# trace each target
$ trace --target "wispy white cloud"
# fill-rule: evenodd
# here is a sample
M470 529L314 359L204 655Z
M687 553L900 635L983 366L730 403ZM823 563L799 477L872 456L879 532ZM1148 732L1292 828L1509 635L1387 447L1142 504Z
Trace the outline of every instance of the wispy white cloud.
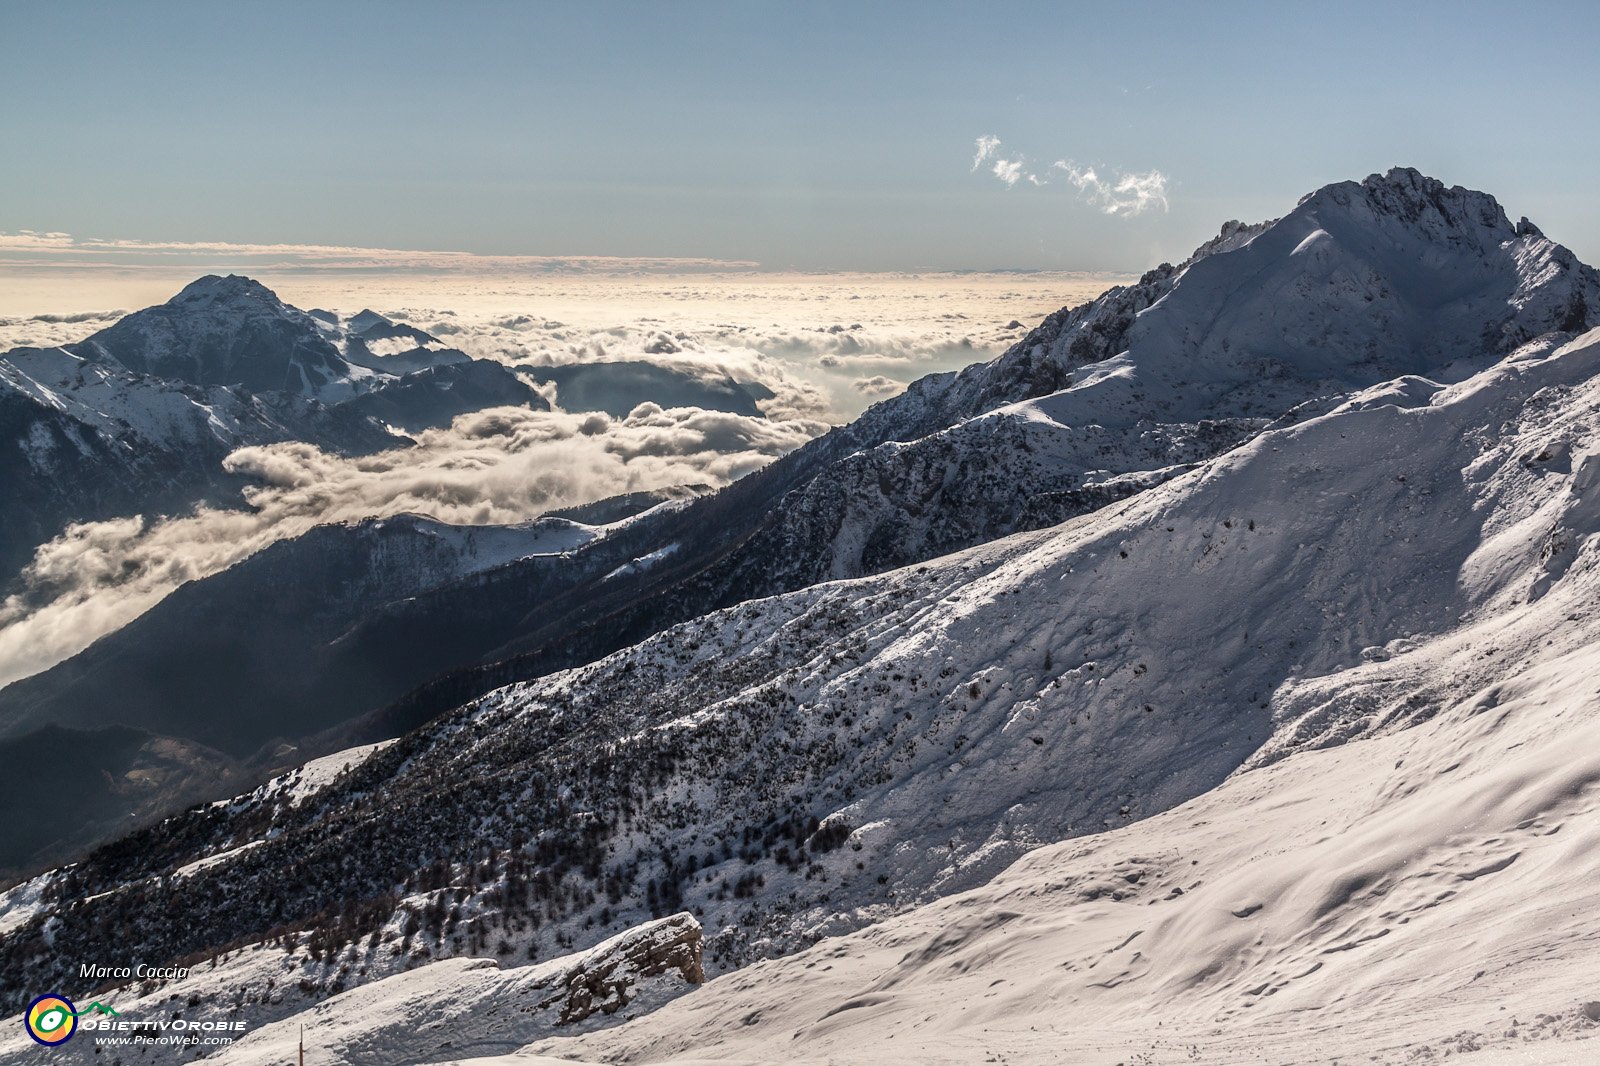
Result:
M1107 178L1091 167L1080 166L1069 160L1057 160L1045 173L1060 171L1069 185L1088 203L1109 215L1134 216L1155 208L1168 210L1167 188L1168 178L1162 171L1129 172L1115 171ZM1019 154L1009 158L999 154L1001 140L988 134L977 139L977 150L972 170L991 160L988 172L1011 189L1023 182L1037 188L1051 185L1049 178L1029 168L1027 157Z
M971 171L975 172L992 159L988 171L1009 187L1024 179L1036 186L1048 183L1036 174L1027 170L1025 157L1011 159L1002 157L997 153L1002 143L1000 139L991 135L984 135L976 139L974 156Z
M971 169L974 172L992 156L1001 144L1000 139L989 134L978 137L975 143L976 149Z
M1069 182L1083 194L1088 201L1108 214L1136 215L1156 207L1167 210L1169 205L1166 195L1167 177L1157 169L1139 173L1117 173L1109 179L1103 178L1092 168L1079 166L1068 160L1060 160L1052 164L1052 168L1063 172Z
M6 249L26 251L38 250L42 251L70 249L74 241L70 234L62 232L45 232L30 230L21 230L13 233L0 233L0 249Z
M992 167L992 173L1008 186L1013 186L1024 176L1022 159L1014 160L998 159Z
M857 391L868 397L879 398L895 394L903 390L904 384L882 375L875 376L855 380L852 385Z

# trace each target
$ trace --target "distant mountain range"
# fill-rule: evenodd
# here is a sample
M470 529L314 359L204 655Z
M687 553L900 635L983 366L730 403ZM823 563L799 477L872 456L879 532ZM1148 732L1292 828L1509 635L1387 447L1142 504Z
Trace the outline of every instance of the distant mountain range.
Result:
M0 489L9 504L0 514L0 586L17 574L36 548L73 522L181 512L199 503L236 507L243 478L224 469L222 459L242 446L301 440L338 455L359 455L413 444L412 435L448 425L459 415L496 405L550 410L536 384L564 382L563 408L570 411L608 411L621 416L650 397L666 406L697 406L759 417L757 385L740 385L721 373L627 361L561 368L514 368L453 350L422 330L366 309L344 323L331 311L301 312L250 278L209 276L195 281L167 303L130 314L80 343L50 349L18 348L0 355Z
M360 344L360 337L284 304L266 288L248 278L211 276L193 282L168 303L131 314L79 344L51 349L20 348L0 355L0 485L9 503L0 519L0 575L16 574L37 545L57 535L69 522L181 511L199 502L235 506L243 480L223 469L222 459L241 446L298 440L338 454L357 455L409 444L397 431L446 424L464 405L451 387L462 368L470 368L478 400L548 409L545 401L499 364L470 362L462 353L418 348L392 373L371 357L363 367L346 359L340 349ZM397 394L388 405L378 399L391 389Z

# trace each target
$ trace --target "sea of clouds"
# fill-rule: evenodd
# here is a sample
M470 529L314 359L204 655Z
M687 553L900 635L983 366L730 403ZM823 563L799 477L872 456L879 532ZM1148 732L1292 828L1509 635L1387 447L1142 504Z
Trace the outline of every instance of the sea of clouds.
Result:
M1115 279L1090 275L791 275L738 272L670 274L636 271L546 276L350 276L292 271L261 278L289 303L351 314L368 307L417 326L474 356L520 366L640 360L759 386L761 417L645 403L623 418L558 409L547 413L506 407L463 415L447 428L424 432L413 446L359 458L339 457L300 443L241 449L226 464L252 481L235 508L210 508L169 519L142 515L77 525L43 547L0 605L0 684L49 668L141 614L183 583L212 575L276 541L300 535L316 525L411 512L461 524L509 523L625 492L688 484L721 487L789 451L924 375L995 357L1049 311L1091 298ZM28 313L0 315L0 348L79 341L126 312L73 310L62 301L88 291L80 279L56 294L33 292ZM154 283L171 295L192 277L156 281L143 273L129 280L93 279L106 306L139 306Z
M227 458L228 468L253 479L238 509L202 508L186 516L156 520L140 516L78 524L40 548L15 592L0 605L0 685L48 668L137 617L183 583L218 572L279 540L303 534L315 525L416 512L458 524L480 525L522 522L546 511L625 492L677 485L724 485L803 443L825 426L800 419L770 420L715 411L642 404L623 419L600 413L533 412L524 408L494 408L462 416L449 428L420 433L417 446L358 458L333 456L303 442L240 449Z

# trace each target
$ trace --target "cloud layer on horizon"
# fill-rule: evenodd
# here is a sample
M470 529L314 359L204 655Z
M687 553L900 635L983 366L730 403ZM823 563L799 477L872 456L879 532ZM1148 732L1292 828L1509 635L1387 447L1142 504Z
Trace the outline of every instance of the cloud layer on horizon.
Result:
M57 231L18 230L0 233L0 266L70 268L87 270L151 266L173 267L194 263L206 270L372 271L483 274L518 273L677 273L750 271L760 267L756 261L707 258L501 255L444 250L416 250L309 244L244 243L215 241L155 241L85 237Z

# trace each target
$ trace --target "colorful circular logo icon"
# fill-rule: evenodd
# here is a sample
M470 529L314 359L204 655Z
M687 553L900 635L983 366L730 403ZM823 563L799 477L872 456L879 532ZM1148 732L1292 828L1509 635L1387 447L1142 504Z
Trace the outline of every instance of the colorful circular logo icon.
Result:
M27 1031L36 1042L48 1046L56 1046L64 1043L72 1037L77 1027L77 1011L71 1001L60 995L50 994L35 999L28 1007L24 1020Z

